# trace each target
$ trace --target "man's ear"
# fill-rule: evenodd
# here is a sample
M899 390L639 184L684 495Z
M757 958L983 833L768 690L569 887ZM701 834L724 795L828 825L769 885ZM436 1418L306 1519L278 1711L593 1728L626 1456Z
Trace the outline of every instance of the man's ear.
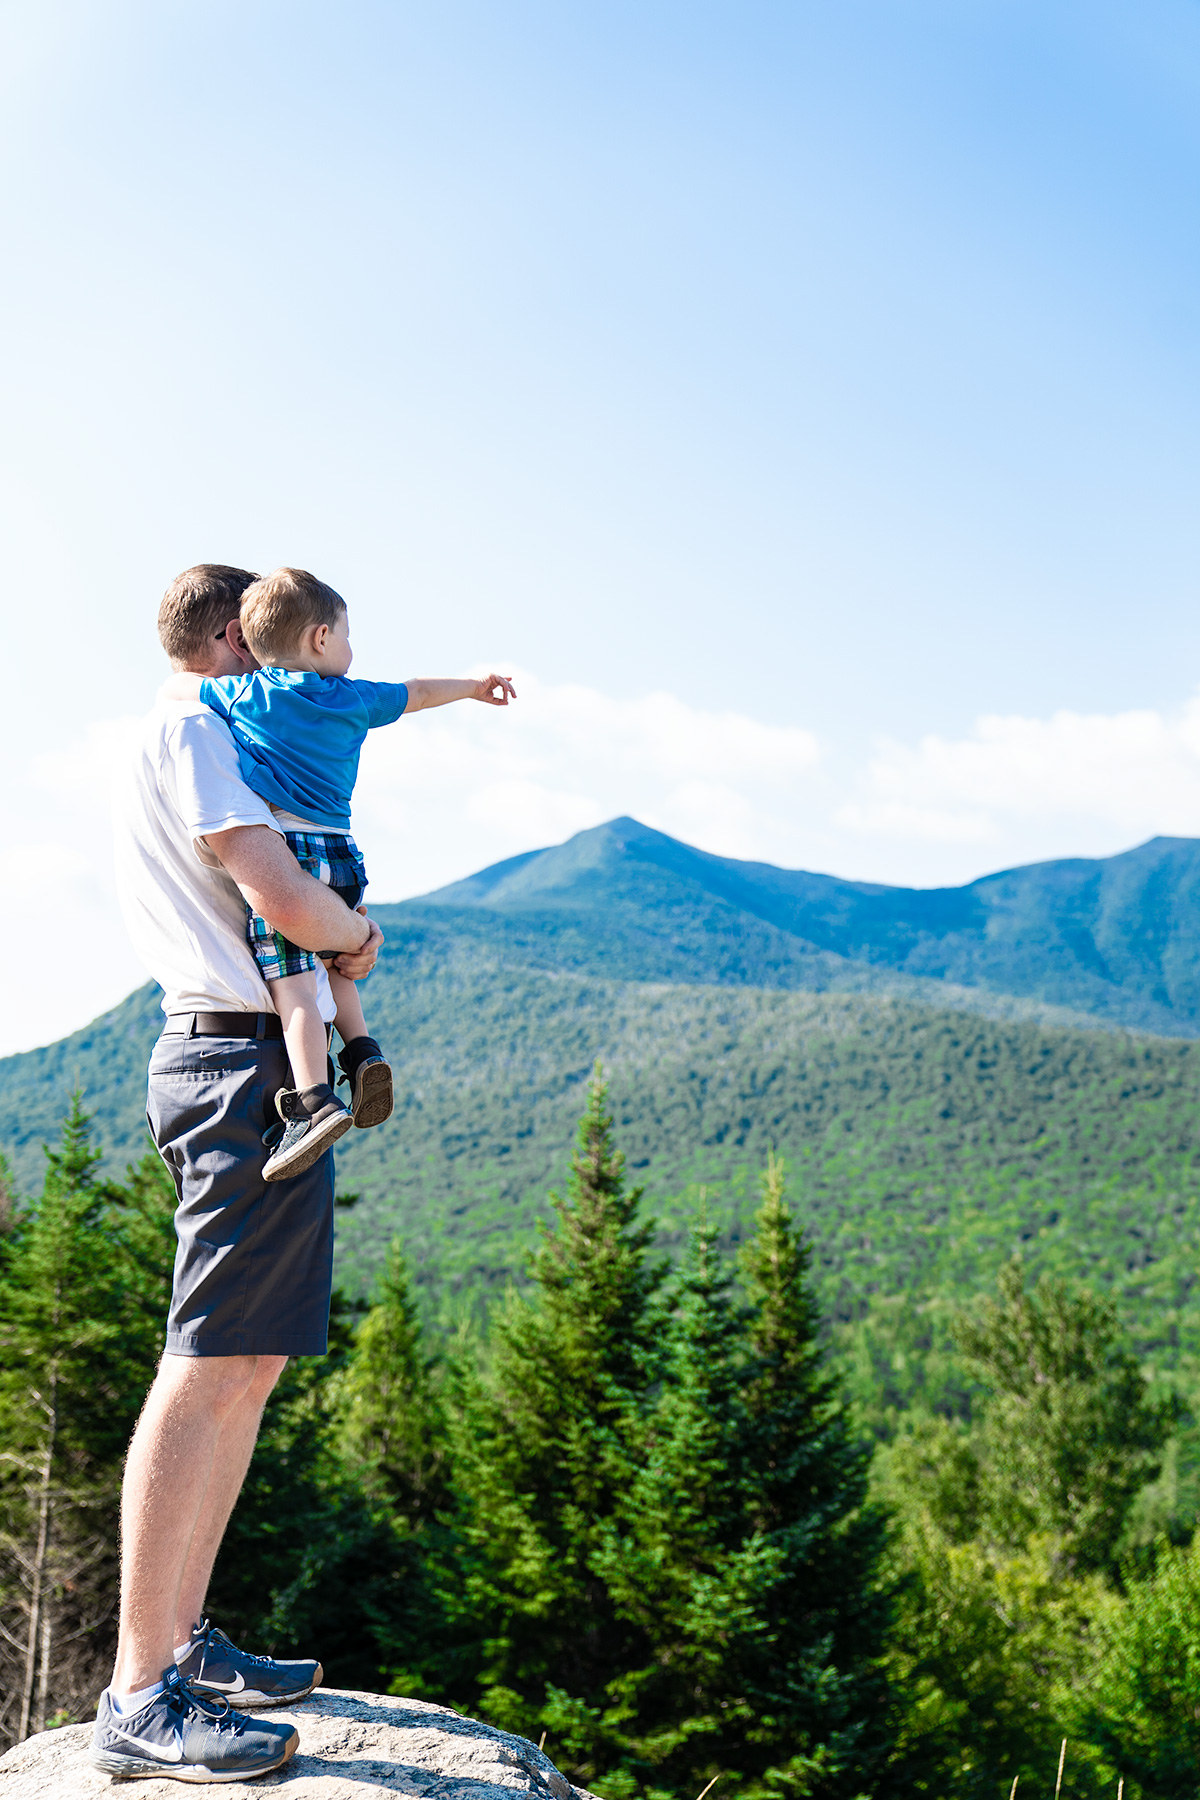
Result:
M253 670L260 666L258 660L246 641L239 618L235 616L226 627L225 640L230 649L248 669Z

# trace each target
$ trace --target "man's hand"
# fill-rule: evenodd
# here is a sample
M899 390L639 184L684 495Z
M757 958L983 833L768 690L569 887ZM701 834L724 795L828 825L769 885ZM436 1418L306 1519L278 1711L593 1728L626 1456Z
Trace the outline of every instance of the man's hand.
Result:
M378 924L367 916L365 906L360 906L356 911L365 918L370 930L370 936L358 951L339 955L332 964L336 972L353 981L361 981L369 975L375 964L385 936Z
M359 913L352 911L332 890L302 870L281 835L266 825L233 827L223 832L209 834L204 840L237 885L250 907L299 947L359 956L379 929Z
M515 689L510 678L493 673L476 682L474 693L469 697L482 702L499 706L507 706L509 699L516 699Z

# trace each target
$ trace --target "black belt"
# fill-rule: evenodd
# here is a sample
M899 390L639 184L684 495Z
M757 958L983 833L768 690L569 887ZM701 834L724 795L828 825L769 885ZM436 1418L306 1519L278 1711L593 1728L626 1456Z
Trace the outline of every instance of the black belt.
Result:
M280 1040L284 1036L279 1014L240 1012L197 1012L167 1015L163 1035L171 1035Z

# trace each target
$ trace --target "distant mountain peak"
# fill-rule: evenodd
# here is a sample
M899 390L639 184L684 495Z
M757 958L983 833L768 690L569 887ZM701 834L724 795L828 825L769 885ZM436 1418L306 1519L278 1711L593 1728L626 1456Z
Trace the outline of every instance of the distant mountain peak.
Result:
M425 897L422 905L477 908L518 915L578 914L598 938L635 931L644 939L687 929L727 940L738 932L738 917L770 927L807 955L835 957L841 965L1025 998L1147 1030L1194 1033L1200 1024L1200 840L1162 836L1113 857L1061 859L1000 871L959 887L924 889L891 887L719 856L696 848L626 815L577 833L561 844L513 857Z

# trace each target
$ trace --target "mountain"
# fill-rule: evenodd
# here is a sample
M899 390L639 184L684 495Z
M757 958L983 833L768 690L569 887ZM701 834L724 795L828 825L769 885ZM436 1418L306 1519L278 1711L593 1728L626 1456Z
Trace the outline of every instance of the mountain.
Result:
M1116 1286L1130 1304L1147 1357L1200 1359L1190 1299L1200 1264L1200 1051L1186 958L1200 936L1193 897L1200 844L1160 839L1122 857L1013 870L952 891L898 890L713 857L621 819L555 848L512 859L420 900L376 909L388 937L366 1008L397 1069L397 1113L383 1129L350 1135L338 1149L339 1186L363 1197L338 1223L341 1279L367 1290L391 1233L401 1231L425 1292L476 1291L520 1271L548 1188L559 1183L587 1075L598 1056L610 1072L619 1140L675 1246L702 1186L730 1244L748 1229L756 1174L771 1147L789 1157L830 1312L850 1322L878 1301L977 1288L1016 1245L1032 1260ZM149 986L92 1025L57 1044L0 1062L0 1141L27 1189L38 1180L41 1141L54 1135L72 1085L82 1085L115 1167L143 1147L144 1062L160 1018Z
M948 984L984 994L1028 999L1114 1024L1170 1035L1200 1035L1200 840L1160 838L1113 858L1060 860L999 872L962 887L926 890L884 886L717 857L622 817L552 848L507 860L427 897L426 904L483 908L509 918L565 915L603 921L606 961L611 937L637 955L649 933L669 940L674 919L695 954L697 932L710 940L692 978L736 981L744 970L758 981L770 970L780 979L763 984L811 987L879 986L885 974L909 979L909 995L939 1001L926 983ZM768 933L752 932L755 919Z

